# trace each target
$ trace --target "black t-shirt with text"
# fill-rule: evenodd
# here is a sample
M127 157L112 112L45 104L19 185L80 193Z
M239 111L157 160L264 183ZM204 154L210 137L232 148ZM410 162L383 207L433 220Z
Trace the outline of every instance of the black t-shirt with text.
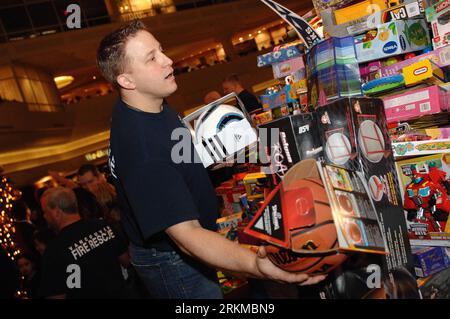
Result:
M102 220L80 220L63 228L58 235L47 247L43 256L42 263L41 287L39 291L40 296L45 297L66 294L66 298L125 298L124 293L125 283L118 257L127 251L126 243L119 233Z
M217 198L206 170L195 152L188 129L184 126L178 114L165 104L160 113L149 113L130 108L124 102L119 99L113 112L111 130L109 163L123 213L122 220L125 231L133 244L143 247L153 247L162 250L170 250L174 248L174 244L165 233L165 229L182 222L192 220L198 220L203 227L210 230L216 230L215 222L218 216ZM178 155L183 155L183 160L179 161Z

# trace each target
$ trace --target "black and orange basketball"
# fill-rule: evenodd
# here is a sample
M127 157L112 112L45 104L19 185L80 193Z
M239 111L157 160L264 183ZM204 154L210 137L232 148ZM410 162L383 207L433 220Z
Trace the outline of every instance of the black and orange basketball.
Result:
M346 260L346 255L338 252L338 239L333 217L327 194L320 177L311 171L305 172L305 167L301 170L295 170L295 166L288 173L283 181L282 197L283 209L290 225L294 224L301 227L290 230L290 249L281 248L275 245L268 245L266 249L268 253L268 258L277 266L287 271L314 274L320 274L327 273L336 268ZM313 166L309 166L312 170L315 166L315 162Z

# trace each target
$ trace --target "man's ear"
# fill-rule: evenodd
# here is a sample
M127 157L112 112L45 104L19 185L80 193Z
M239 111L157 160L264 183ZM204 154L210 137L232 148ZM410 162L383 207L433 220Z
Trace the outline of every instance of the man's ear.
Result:
M120 87L124 89L131 90L135 89L136 86L130 74L125 73L121 73L123 74L118 75L116 79L116 80Z

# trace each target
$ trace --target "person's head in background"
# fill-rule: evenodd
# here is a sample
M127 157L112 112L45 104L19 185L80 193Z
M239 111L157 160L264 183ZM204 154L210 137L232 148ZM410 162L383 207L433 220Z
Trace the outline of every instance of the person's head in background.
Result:
M237 94L241 93L244 89L237 74L231 74L223 80L222 85L223 91L225 95L229 94L233 92Z
M13 218L14 216L15 221L26 221L30 222L31 215L31 211L28 206L23 200L19 199L20 200L16 200L13 204L12 213Z
M416 278L407 270L405 266L400 266L391 271L389 275L385 278L384 282L385 290L387 293L387 299L421 299L421 295L419 290L417 284Z
M33 233L33 241L36 249L42 256L50 242L55 238L55 233L50 229L45 228L47 229L44 229L38 230Z
M36 271L36 267L34 259L28 254L20 254L16 259L17 266L21 275L22 276L27 280L31 279L32 278Z
M96 166L91 164L85 164L80 167L77 174L78 176L78 181L81 187L94 193L100 183L105 182L106 182L104 175L100 173Z
M215 91L210 91L212 92L207 93L204 98L203 101L205 104L209 104L221 98L221 96L219 92Z
M104 214L104 209L97 199L95 193L97 193L104 183L100 183L96 189L96 190L92 192L80 187L73 189L74 194L75 193L78 209L79 214L82 219L94 219L103 218Z
M74 191L70 189L61 187L51 188L46 191L41 198L41 206L44 213L44 217L51 229L58 232L67 226L80 220L80 216L78 210L77 200Z

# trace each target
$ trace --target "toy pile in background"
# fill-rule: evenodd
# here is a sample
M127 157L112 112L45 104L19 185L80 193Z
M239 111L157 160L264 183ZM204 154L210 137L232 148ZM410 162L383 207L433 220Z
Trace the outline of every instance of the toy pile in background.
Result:
M417 277L425 277L449 267L448 248L450 244L450 222L449 218L450 206L449 194L450 162L449 116L450 94L450 22L450 0L420 0L388 1L378 0L356 1L330 1L312 0L322 20L325 34L332 39L337 38L353 37L357 59L359 66L362 94L366 96L379 98L383 100L395 159L400 189L403 195L403 203L414 260L414 265ZM334 99L338 90L328 93L324 90L327 100ZM346 77L337 77L335 83L341 83ZM324 98L317 104L312 100L309 105L322 105Z
M234 165L234 176L215 190L223 202L222 216L218 221L219 233L251 249L261 244L267 245L270 260L283 269L313 273L328 273L346 262L344 256L362 252L378 256L384 274L395 274L384 278L394 278L399 269L414 269L416 277L428 277L419 283L425 288L424 282L449 267L450 227L449 217L450 207L450 128L449 123L450 83L450 0L363 0L312 0L318 15L312 19L318 26L321 18L325 39L289 43L257 58L258 67L272 67L277 85L268 87L260 97L263 108L254 118L258 140L258 161L253 164ZM299 25L296 16L273 4L272 9L292 25ZM384 287L384 296L395 299L402 284L392 281ZM302 41L310 33L297 30ZM336 231L326 230L322 223L333 225ZM437 296L435 290L423 296ZM327 205L327 209L317 206L317 202ZM263 0L268 6L274 1ZM364 291L369 295L374 291Z

